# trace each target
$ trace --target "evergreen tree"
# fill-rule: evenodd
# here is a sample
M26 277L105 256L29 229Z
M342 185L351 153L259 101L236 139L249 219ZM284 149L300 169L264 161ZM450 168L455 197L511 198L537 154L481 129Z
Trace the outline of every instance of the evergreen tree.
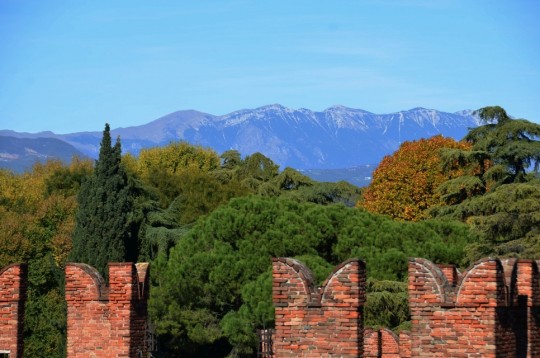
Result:
M98 269L102 275L107 276L107 266L109 262L136 261L137 247L136 240L130 228L133 205L128 177L121 163L121 146L119 138L112 147L109 124L105 124L99 156L92 176L82 184L78 197L78 203L79 207L76 219L76 225L73 237L73 250L71 256L71 261L87 263Z
M164 348L169 350L169 356L209 357L252 357L257 340L254 329L272 326L274 317L272 298L271 257L295 257L308 265L319 283L325 279L335 265L351 257L366 258L369 277L373 280L407 280L407 257L425 257L440 263L462 263L465 245L475 239L469 232L465 224L446 221L398 222L383 216L372 214L360 209L347 208L341 205L321 205L297 202L280 197L271 198L253 195L234 199L197 221L190 231L180 237L168 255L161 254L153 262L153 269L149 311ZM401 326L408 317L405 284L383 282L371 286L368 301L374 306L366 308L368 323L372 326L387 324L393 327Z
M462 168L464 175L447 181L440 186L441 197L448 205L434 208L431 212L433 217L456 219L467 222L480 237L480 241L470 246L468 252L471 260L487 256L514 256L532 258L540 258L539 232L540 218L539 214L540 184L538 173L540 161L540 125L526 120L510 118L503 108L496 106L482 108L476 112L485 125L471 129L465 139L472 144L472 150L468 152L457 150L448 150L443 155L445 167L452 169Z
M440 186L441 198L448 204L457 204L469 198L487 193L501 185L513 183L523 183L533 179L535 175L529 175L527 171L532 168L534 173L538 173L540 161L540 125L523 119L511 119L503 108L496 106L483 108L475 112L480 118L484 125L471 129L464 139L472 145L472 150L466 151L459 149L447 150L443 152L443 166L448 170L462 169L465 174L447 181Z

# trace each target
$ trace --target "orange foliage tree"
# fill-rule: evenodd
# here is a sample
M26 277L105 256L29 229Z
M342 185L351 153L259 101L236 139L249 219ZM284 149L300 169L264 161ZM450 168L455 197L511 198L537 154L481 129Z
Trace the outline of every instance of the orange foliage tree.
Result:
M438 186L448 180L460 175L459 169L445 173L442 168L442 162L440 153L441 149L457 149L470 150L470 144L438 135L430 138L411 142L404 142L396 152L389 156L385 157L374 172L372 182L364 192L363 197L357 202L357 207L362 207L371 212L387 215L396 219L417 221L425 218L427 209L440 203L440 195L437 191Z

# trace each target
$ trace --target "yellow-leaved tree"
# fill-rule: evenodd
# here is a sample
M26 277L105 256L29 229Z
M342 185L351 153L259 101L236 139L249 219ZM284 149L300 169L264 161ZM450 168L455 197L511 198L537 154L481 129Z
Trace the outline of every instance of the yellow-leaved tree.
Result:
M385 157L374 172L372 181L357 204L357 207L362 207L371 212L387 215L395 219L417 221L426 218L426 210L441 202L437 188L444 182L461 174L459 169L445 173L442 168L441 149L453 148L466 150L470 150L470 144L438 135L427 139L403 143L398 150L391 155Z

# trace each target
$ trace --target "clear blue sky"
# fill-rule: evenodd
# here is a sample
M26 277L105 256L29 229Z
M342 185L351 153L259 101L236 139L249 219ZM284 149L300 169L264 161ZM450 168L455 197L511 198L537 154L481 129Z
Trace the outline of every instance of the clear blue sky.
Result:
M0 129L35 132L49 129L57 133L102 129L106 121L114 128L143 124L176 110L194 109L217 115L241 109L276 103L293 108L321 110L337 104L384 114L421 106L450 112L500 104L512 115L540 122L540 0L360 0L184 1L66 1L0 0Z

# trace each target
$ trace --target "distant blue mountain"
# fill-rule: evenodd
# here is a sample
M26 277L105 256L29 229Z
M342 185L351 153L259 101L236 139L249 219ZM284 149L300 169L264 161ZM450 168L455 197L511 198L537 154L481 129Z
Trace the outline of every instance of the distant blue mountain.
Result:
M85 156L71 145L59 139L53 138L18 138L7 136L0 136L0 168L4 168L9 169L14 172L20 173L29 169L37 162L44 162L50 159L56 159L68 164L74 156L84 157Z
M143 148L164 145L172 141L184 140L190 143L212 148L219 153L234 148L244 155L260 152L269 157L283 168L288 166L298 169L336 169L375 165L385 156L395 151L402 142L430 137L439 134L457 139L463 138L469 129L479 124L470 111L448 113L430 109L419 108L387 114L377 114L341 106L333 106L321 112L317 112L306 109L290 109L276 104L253 109L239 110L226 115L217 116L192 110L174 112L142 126L112 129L112 137L120 136L124 152L136 154ZM51 132L32 134L3 130L0 134L18 137L50 137L63 140L90 157L97 157L102 131L58 135Z

